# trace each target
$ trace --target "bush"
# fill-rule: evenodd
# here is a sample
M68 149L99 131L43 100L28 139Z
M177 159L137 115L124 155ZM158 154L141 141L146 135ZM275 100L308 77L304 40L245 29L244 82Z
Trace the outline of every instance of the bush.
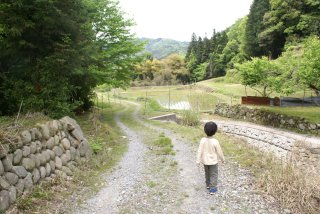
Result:
M199 114L193 111L187 110L183 112L182 116L181 121L183 125L192 126L198 126L200 123L200 118Z

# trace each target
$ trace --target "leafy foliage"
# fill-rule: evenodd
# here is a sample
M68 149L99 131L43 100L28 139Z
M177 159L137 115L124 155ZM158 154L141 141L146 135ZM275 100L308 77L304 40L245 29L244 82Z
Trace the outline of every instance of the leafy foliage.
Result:
M276 76L279 75L276 71L277 71L276 66L274 62L269 60L265 57L261 57L263 58L251 58L253 59L237 66L241 74L241 81L243 85L249 86L256 90L262 96L266 97L272 92L275 79ZM256 88L259 88L262 87L262 91Z
M179 83L182 84L189 82L189 74L186 68L185 62L181 55L173 54L161 60L153 59L147 59L136 67L137 73L139 74L136 78L134 84L145 85L171 85Z
M131 77L131 72L134 65L139 59L136 55L143 48L134 39L128 28L132 25L132 21L124 19L117 2L96 0L64 1L60 0L18 1L3 0L0 5L0 114L11 114L17 111L22 102L24 111L42 111L56 118L69 113L77 109L86 109L90 107L93 88L98 84L105 83L114 86L123 87L127 85Z

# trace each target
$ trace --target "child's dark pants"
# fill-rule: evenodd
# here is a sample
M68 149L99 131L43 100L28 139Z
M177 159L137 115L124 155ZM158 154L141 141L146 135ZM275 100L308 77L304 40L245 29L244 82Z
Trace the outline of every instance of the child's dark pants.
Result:
M206 182L207 187L214 188L218 187L217 186L218 178L218 164L214 164L216 165L204 165L205 174Z

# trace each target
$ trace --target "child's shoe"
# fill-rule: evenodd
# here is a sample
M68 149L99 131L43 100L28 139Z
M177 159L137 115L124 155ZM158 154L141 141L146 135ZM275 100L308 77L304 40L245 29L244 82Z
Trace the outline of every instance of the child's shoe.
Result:
M215 187L216 188L211 188L209 192L211 196L212 195L216 192L217 192L217 188Z

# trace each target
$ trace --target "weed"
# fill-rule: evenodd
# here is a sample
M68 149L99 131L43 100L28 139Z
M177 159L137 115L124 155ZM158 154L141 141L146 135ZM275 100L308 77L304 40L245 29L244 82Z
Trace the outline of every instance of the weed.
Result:
M147 181L147 186L151 188L155 187L156 185L157 187L157 183L153 181L149 181L148 183Z
M89 142L91 148L94 154L98 154L103 148L103 141L101 139L97 138L95 139L94 139L90 141Z
M172 161L170 164L171 167L177 166L178 164L178 162L176 161Z
M172 150L173 146L170 138L166 137L162 132L157 139L153 142L154 145L158 147L158 149L156 149L156 154L161 155L175 155L175 152Z
M192 126L198 126L200 123L200 118L199 114L193 111L187 110L185 110L184 112L183 110L182 117L181 121L183 125Z

